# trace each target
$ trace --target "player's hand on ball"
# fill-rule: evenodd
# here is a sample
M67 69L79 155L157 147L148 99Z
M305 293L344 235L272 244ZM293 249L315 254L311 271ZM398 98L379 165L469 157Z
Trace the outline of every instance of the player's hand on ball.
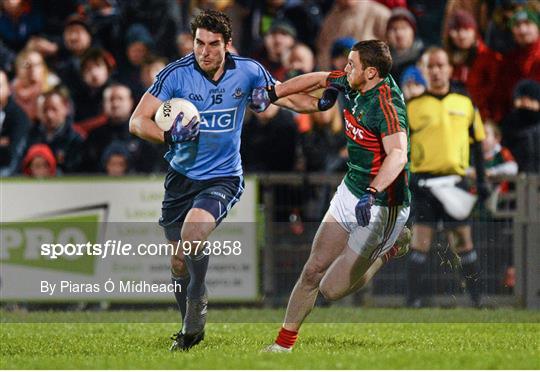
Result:
M343 89L339 85L335 84L330 84L324 91L321 97L318 101L318 107L319 111L325 111L333 107L339 95L339 92Z
M192 141L196 139L199 133L200 128L199 125L200 122L196 116L195 116L184 126L182 122L184 116L184 112L180 112L173 123L170 130L165 132L164 135L165 141L169 144L179 143L183 142Z
M358 202L355 208L355 213L358 225L364 227L368 225L371 217L371 213L370 211L375 201L375 193L369 191L361 197Z
M269 96L268 90L264 87L258 87L252 91L250 108L254 111L258 113L265 111L271 103L271 100Z

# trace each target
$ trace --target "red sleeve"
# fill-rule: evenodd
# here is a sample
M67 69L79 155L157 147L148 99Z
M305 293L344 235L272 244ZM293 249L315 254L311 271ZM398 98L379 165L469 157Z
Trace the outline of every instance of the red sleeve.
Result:
M509 150L507 148L503 147L501 150L501 155L504 161L507 162L511 161L515 161L513 156Z

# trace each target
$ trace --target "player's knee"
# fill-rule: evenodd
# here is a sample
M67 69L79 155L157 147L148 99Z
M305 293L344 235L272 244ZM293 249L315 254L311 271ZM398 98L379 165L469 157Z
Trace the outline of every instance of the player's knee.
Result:
M309 287L314 288L318 287L321 280L323 276L325 271L322 266L315 263L308 262L304 268L302 273L301 280L303 284Z
M198 242L205 241L207 237L207 233L205 228L202 223L192 223L188 224L184 224L182 229L181 234L182 241L187 242Z
M172 255L171 258L171 271L173 275L178 277L181 276L185 275L187 269L183 258L176 255Z
M328 301L334 301L340 299L342 295L326 282L323 281L319 287L319 291L324 298Z

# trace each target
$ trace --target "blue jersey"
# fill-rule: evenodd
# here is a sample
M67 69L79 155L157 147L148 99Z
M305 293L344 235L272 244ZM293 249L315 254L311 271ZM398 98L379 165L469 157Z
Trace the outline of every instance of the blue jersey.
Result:
M243 119L253 88L272 85L276 82L265 68L256 61L227 53L223 74L218 81L211 81L198 65L192 53L181 59L168 65L158 74L155 82L147 91L162 101L174 98L183 98L192 102L201 114L200 135L196 141L181 143L171 146L165 157L173 169L191 179L200 180L226 176L240 176L242 172L240 152L240 142Z

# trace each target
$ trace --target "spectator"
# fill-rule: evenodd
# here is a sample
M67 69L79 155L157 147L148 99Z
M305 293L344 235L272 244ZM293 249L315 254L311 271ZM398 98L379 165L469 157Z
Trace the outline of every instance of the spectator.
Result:
M135 171L147 173L163 169L165 162L161 160L163 152L163 147L159 147L141 139L131 136L129 132L129 119L134 107L134 103L130 89L124 85L116 83L106 88L103 93L103 105L105 117L107 118L106 124L92 131L89 135L84 146L84 151L83 169L85 172L94 173L101 170L100 166L102 158L106 148L114 141L118 141L124 144L130 155L130 158L133 162Z
M391 74L396 81L400 81L402 72L408 67L415 64L421 55L424 48L422 40L416 38L416 21L413 14L405 8L393 8L387 24L386 32L386 36L390 49L393 60Z
M119 74L118 78L123 84L128 85L133 92L139 93L142 89L142 83L140 79L141 67L144 61L150 57L154 42L152 37L144 25L140 24L133 24L128 30L126 36L126 60L119 65Z
M167 61L165 58L153 56L150 56L142 63L141 68L141 72L140 79L142 83L144 90L150 87L150 86L155 80L157 73L163 69L167 65Z
M495 3L500 3L500 0L488 4L488 1L482 0L448 0L446 4L441 36L448 35L450 19L456 12L464 12L470 15L477 26L478 35L483 35L487 28L490 16L489 18L490 7L494 7Z
M514 91L513 98L513 108L509 115L505 117L501 124L503 135L503 145L508 147L517 161L520 172L540 174L540 83L532 80L523 80L519 82Z
M284 21L276 21L270 28L264 38L263 49L258 52L254 57L255 59L259 60L276 79L283 82L286 78L287 71L286 62L289 57L291 50L295 43L296 35L296 30L288 23Z
M407 102L412 99L421 95L425 92L427 84L423 75L419 68L415 66L410 66L404 70L401 76L400 84L400 88L404 95L404 97Z
M72 94L81 88L80 70L81 58L91 47L93 41L91 31L89 26L79 15L73 15L68 18L64 26L63 37L64 48L60 51L59 60L57 64L59 75L62 81L68 88Z
M293 171L296 159L296 148L298 141L298 134L297 127L291 112L274 105L270 105L267 110L261 113L255 114L247 121L243 127L241 146L242 161L245 170L255 172L282 171Z
M474 103L478 108L483 119L493 118L492 109L494 92L497 87L499 78L497 70L503 56L491 50L483 42L479 34L476 22L471 14L458 10L448 18L448 34L445 35L443 43L448 54L453 68L452 83L469 94Z
M516 175L518 171L518 166L511 153L507 148L501 146L502 137L499 128L492 123L485 123L484 128L486 137L482 143L482 151L485 168L485 174L488 179L496 177L507 177ZM476 172L474 168L469 168L467 171L467 176L476 179Z
M308 73L314 71L315 65L315 57L311 49L307 45L300 43L296 43L291 50L288 60L287 65L288 69L286 79L288 79L298 75Z
M41 13L27 0L1 0L0 7L0 37L5 43L7 47L15 52L18 52L23 49L30 36L37 34L43 30L44 24L44 20Z
M82 12L84 17L91 26L93 36L100 42L100 46L109 51L118 59L122 57L121 53L123 44L122 22L120 10L116 0L88 0L87 6L83 7Z
M65 46L67 50L72 56L80 57L92 46L92 35L90 27L86 21L81 17L77 15L72 15L67 20L64 27L63 36Z
M25 49L19 53L15 61L16 76L12 84L12 90L14 98L17 103L25 112L32 121L35 121L37 117L37 99L41 93L45 92L59 83L58 77L49 71L42 56L38 52Z
M193 51L194 44L193 41L193 35L188 31L184 31L179 33L176 37L176 43L177 53L176 58L181 58L187 55Z
M81 162L82 138L72 129L72 119L69 114L70 108L70 97L66 88L59 86L41 95L38 101L38 112L39 124L34 127L31 135L30 144L42 143L48 145L54 156L58 169L63 173L72 173L78 170Z
M139 65L150 52L154 44L154 41L148 29L142 24L132 24L127 31L125 39L126 43L126 54L129 60L132 64Z
M56 175L56 162L53 154L50 148L44 144L36 144L31 146L25 156L23 162L23 173L28 176L35 178L42 178L51 177Z
M485 34L485 40L488 47L497 52L505 54L515 49L517 46L514 40L511 28L509 24L510 19L516 12L525 8L528 0L502 0L496 2L495 8L490 17Z
M344 38L339 38L333 43L331 51L331 62L332 70L344 71L346 65L348 61L348 56L350 52L353 45L356 44L357 40L351 37L342 37Z
M81 74L79 78L82 81L78 90L72 92L73 99L75 106L75 120L80 125L86 127L90 126L89 122L97 121L101 120L103 92L108 83L115 68L116 64L112 55L103 49L95 48L91 48L81 57ZM85 123L81 123L84 119Z
M0 69L0 176L5 177L13 175L18 171L27 145L29 131L31 126L31 122L23 110L16 103L11 95L6 73Z
M412 99L407 106L407 111L411 134L411 191L413 195L414 224L412 228L413 234L407 272L408 284L407 306L422 307L424 298L428 296L426 289L427 259L436 228L442 222L452 249L460 257L462 270L470 296L475 306L480 306L481 287L479 277L479 266L477 254L473 246L471 228L467 219L467 211L459 216L455 212L456 208L462 206L454 203L447 204L438 193L434 193L427 185L432 179L443 182L439 177L451 175L464 176L469 165L469 140L473 140L477 171L478 190L483 199L487 198L480 143L485 138L481 119L469 97L450 91L451 68L447 54L442 48L431 48L426 51L422 58L422 62L427 73L428 93ZM463 187L463 181L457 185Z
M540 19L538 13L528 9L516 12L512 17L510 21L512 32L518 48L515 50L503 56L499 75L497 92L499 97L496 101L499 110L494 114L496 121L500 121L509 111L512 105L512 93L518 81L522 79L529 79L540 82L540 40L539 31Z
M250 34L252 41L260 40L260 35L267 34L272 24L278 21L284 21L292 25L297 32L297 39L304 44L308 45L311 49L315 49L315 39L320 28L322 20L322 12L318 1L311 0L303 1L269 0L255 2L247 25L247 29Z
M377 39L384 39L387 21L390 16L390 10L384 6L372 0L357 1L355 0L336 0L330 12L324 19L317 39L318 63L319 68L323 70L328 70L330 66L330 52L332 44L339 38L348 36L353 37L358 40Z
M102 157L101 162L103 169L108 176L118 177L127 175L129 173L130 163L129 159L130 155L126 148L125 143L113 141L105 150Z
M152 39L156 42L155 47L156 53L169 59L175 58L176 52L175 48L171 48L171 41L173 41L178 33L181 22L180 5L177 0L131 0L129 1L122 1L120 4L122 8L123 20L127 25L142 24L150 31Z
M518 167L510 151L506 148L501 146L501 133L498 127L491 122L487 122L484 126L486 137L482 144L482 151L486 175L490 185L491 193L485 204L486 210L479 210L477 216L479 217L485 214L486 211L495 212L499 204L499 194L510 191L510 185L508 181L496 179L502 177L508 177L515 176L518 172ZM473 180L476 178L476 172L474 168L467 169L467 177ZM492 216L486 215L490 221L496 222L496 220L491 220Z
M441 41L441 32L444 19L445 7L447 3L447 0L407 0L408 9L416 16L417 26L417 36L423 41L425 45L440 45Z

